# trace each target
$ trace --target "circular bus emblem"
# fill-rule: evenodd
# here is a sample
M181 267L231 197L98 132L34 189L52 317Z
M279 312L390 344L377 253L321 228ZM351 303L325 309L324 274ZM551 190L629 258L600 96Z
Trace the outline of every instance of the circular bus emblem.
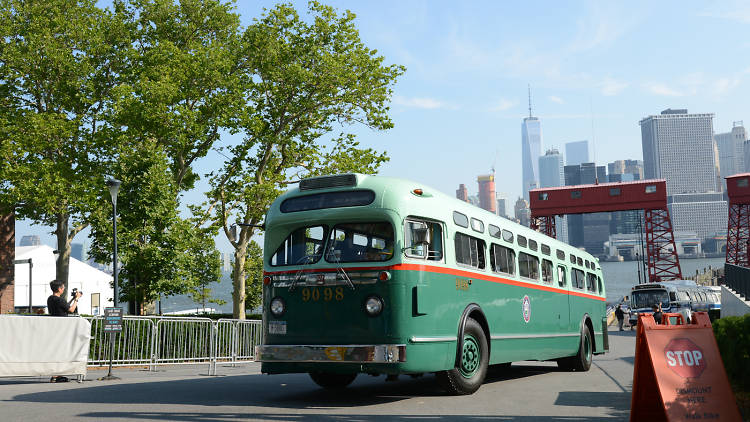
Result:
M529 295L525 295L522 301L522 315L525 322L528 323L530 320L530 313L531 315L530 306L530 300L528 296Z

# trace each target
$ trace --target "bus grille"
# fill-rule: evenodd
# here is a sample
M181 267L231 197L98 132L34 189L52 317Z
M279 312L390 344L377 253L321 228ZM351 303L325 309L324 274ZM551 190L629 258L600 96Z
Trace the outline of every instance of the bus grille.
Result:
M321 189L339 187L356 186L357 182L356 175L352 174L344 174L346 175L324 176L300 180L299 188L301 191Z

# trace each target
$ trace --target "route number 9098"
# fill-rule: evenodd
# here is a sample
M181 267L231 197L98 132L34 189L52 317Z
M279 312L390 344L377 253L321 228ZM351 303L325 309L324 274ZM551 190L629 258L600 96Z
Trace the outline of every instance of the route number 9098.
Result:
M314 287L310 288L306 287L302 289L302 300L305 302L312 301L316 302L322 300L326 302L333 300L340 301L344 299L344 291L343 287L339 286L334 288L329 287L321 288Z

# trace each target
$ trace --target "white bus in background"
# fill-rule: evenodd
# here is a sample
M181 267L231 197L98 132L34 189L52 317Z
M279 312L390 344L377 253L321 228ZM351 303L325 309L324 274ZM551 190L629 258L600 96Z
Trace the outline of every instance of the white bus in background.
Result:
M711 306L716 306L715 301L719 302L718 306L720 307L720 296L716 296L714 291L707 287L699 286L692 280L674 280L665 282L641 284L634 286L631 292L630 303L630 325L636 325L639 313L653 314L653 305L660 305L663 313L678 313L682 315L686 322L690 321L693 312L701 311L708 312Z

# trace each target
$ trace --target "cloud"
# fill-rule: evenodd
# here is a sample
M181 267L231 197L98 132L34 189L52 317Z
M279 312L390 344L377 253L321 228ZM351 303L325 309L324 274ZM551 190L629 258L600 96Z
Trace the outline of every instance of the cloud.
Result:
M608 77L599 83L601 90L602 95L609 96L613 96L617 95L630 85L625 82L619 81L609 77Z
M712 2L710 8L704 11L697 13L697 16L730 20L745 23L750 23L750 5L743 1L722 1L720 2Z
M650 84L646 84L646 89L650 92L656 95L664 96L681 97L686 95L684 92L676 90L665 85L661 83L652 83Z
M417 97L409 98L396 95L393 99L394 104L412 108L425 109L431 110L434 109L455 108L457 107L452 107L445 103L441 101L431 98L419 98Z
M548 99L553 102L560 104L564 104L564 100L562 98L555 96L548 96Z
M503 98L501 98L498 102L497 104L492 107L491 107L489 111L494 112L506 111L506 110L510 109L515 106L518 102L516 101L510 100Z

